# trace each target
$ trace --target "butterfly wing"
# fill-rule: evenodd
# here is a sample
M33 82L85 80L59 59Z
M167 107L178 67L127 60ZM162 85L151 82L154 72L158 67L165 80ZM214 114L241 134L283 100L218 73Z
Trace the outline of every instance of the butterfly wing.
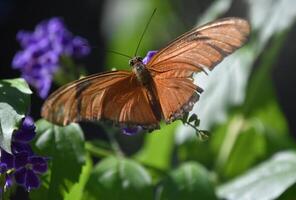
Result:
M228 55L245 43L250 32L250 27L247 21L237 18L226 18L215 21L194 29L182 35L172 42L166 47L161 50L148 62L147 67L153 77L165 120L170 121L174 120L176 113L178 117L192 108L191 104L196 102L198 94L196 94L195 89L202 90L196 86L189 80L194 72L198 72L202 71L211 70ZM187 106L187 110L183 108Z
M194 103L198 102L199 96L198 91L203 91L199 87L193 84L191 80L184 78L177 78L173 77L164 79L158 77L154 77L154 81L156 90L160 104L164 119L168 123L169 123L177 119L181 119L183 116L183 114L192 110Z
M86 77L68 84L60 88L49 97L44 104L42 110L42 116L53 123L61 125L66 125L71 122L76 122L84 120L92 121L95 120L109 120L120 125L140 125L149 129L158 127L159 120L154 114L151 108L148 91L138 83L134 74L126 71L112 71L106 73L98 74Z

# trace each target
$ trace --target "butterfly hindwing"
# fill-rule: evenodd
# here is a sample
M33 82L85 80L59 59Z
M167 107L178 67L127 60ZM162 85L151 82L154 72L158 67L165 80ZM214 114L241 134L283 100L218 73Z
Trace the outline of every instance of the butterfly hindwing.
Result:
M149 94L151 93L144 86L139 83L135 75L133 75L123 82L119 82L110 88L106 94L106 99L109 99L109 101L103 101L103 114L107 117L113 121L117 121L125 126L141 125L143 127L147 129L153 129L158 127L159 122L160 118L157 117L153 111L152 107L152 103Z
M171 77L173 78L160 79L156 77L154 80L156 89L161 107L164 119L168 123L174 121L181 118L185 112L189 112L192 108L194 103L198 101L199 95L197 92L198 86L194 85L189 79Z

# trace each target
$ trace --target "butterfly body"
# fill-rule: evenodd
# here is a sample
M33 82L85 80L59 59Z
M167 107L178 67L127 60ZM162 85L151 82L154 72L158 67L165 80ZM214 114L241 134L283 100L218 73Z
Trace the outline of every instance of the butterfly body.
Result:
M143 62L141 57L135 56L137 57L132 58L129 62L129 63L132 68L133 73L136 75L137 79L141 85L146 86L150 84L152 80L152 78L146 66Z
M56 124L63 125L84 120L92 121L103 120L108 120L122 127L131 127L140 126L148 130L152 130L159 127L160 120L170 123L181 118L187 113L192 110L193 106L198 100L202 89L193 83L192 75L195 73L210 71L227 56L245 43L250 32L250 26L247 21L239 18L224 18L193 29L177 38L162 49L152 56L148 62L143 63L142 58L136 57L132 58L129 63L133 71L114 71L92 75L65 85L53 93L46 101L42 109L42 116L48 120Z
M146 92L152 111L158 121L159 121L163 118L162 117L161 113L162 113L158 98L157 97L158 95L156 91L152 76L151 75L146 66L147 65L143 63L143 59L138 56L136 56L130 60L129 63L132 69L132 71L135 75L137 78L138 83L139 81L139 87L143 87ZM153 128L157 128L155 127L153 126Z

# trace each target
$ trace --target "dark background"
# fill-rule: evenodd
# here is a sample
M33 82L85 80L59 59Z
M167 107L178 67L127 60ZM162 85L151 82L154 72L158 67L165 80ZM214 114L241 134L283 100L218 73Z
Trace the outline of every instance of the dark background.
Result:
M16 33L20 30L33 30L36 24L43 20L56 16L62 17L69 30L75 35L79 35L85 38L87 38L93 48L91 54L82 60L77 61L84 63L89 74L99 72L104 70L106 54L106 46L109 45L105 43L107 37L101 29L102 17L102 12L106 2L97 0L42 0L0 0L0 45L0 79L20 77L19 71L11 69L11 64L13 56L20 48L16 40ZM279 102L287 118L291 132L296 136L296 80L296 60L295 56L296 50L296 25L294 23L277 62L273 71L273 82L275 87ZM180 19L184 22L185 26L191 27L195 24L198 17L212 2L207 0L199 1L191 0L181 4L180 1L175 0L171 2L173 10ZM32 102L31 115L36 119L40 118L40 110L43 101L33 93ZM244 17L243 1L235 1L226 15L231 16L240 16ZM19 188L18 196L14 199L23 199L26 193ZM90 125L83 128L87 129L92 128ZM53 85L52 90L58 88Z

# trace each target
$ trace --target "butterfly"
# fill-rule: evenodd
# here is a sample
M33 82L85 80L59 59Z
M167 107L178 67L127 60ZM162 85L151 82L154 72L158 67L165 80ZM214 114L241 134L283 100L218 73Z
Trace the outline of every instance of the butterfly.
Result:
M129 61L132 71L111 71L88 76L65 85L50 95L43 105L41 115L46 119L58 125L66 125L72 122L105 120L110 121L121 127L135 127L139 126L149 131L159 128L159 124L162 120L169 123L181 118L190 111L198 100L202 90L199 86L195 85L192 77L194 73L210 71L227 56L243 45L246 41L250 32L250 25L246 20L238 18L231 17L221 19L190 30L177 38L159 51L145 65L141 57L136 56Z

